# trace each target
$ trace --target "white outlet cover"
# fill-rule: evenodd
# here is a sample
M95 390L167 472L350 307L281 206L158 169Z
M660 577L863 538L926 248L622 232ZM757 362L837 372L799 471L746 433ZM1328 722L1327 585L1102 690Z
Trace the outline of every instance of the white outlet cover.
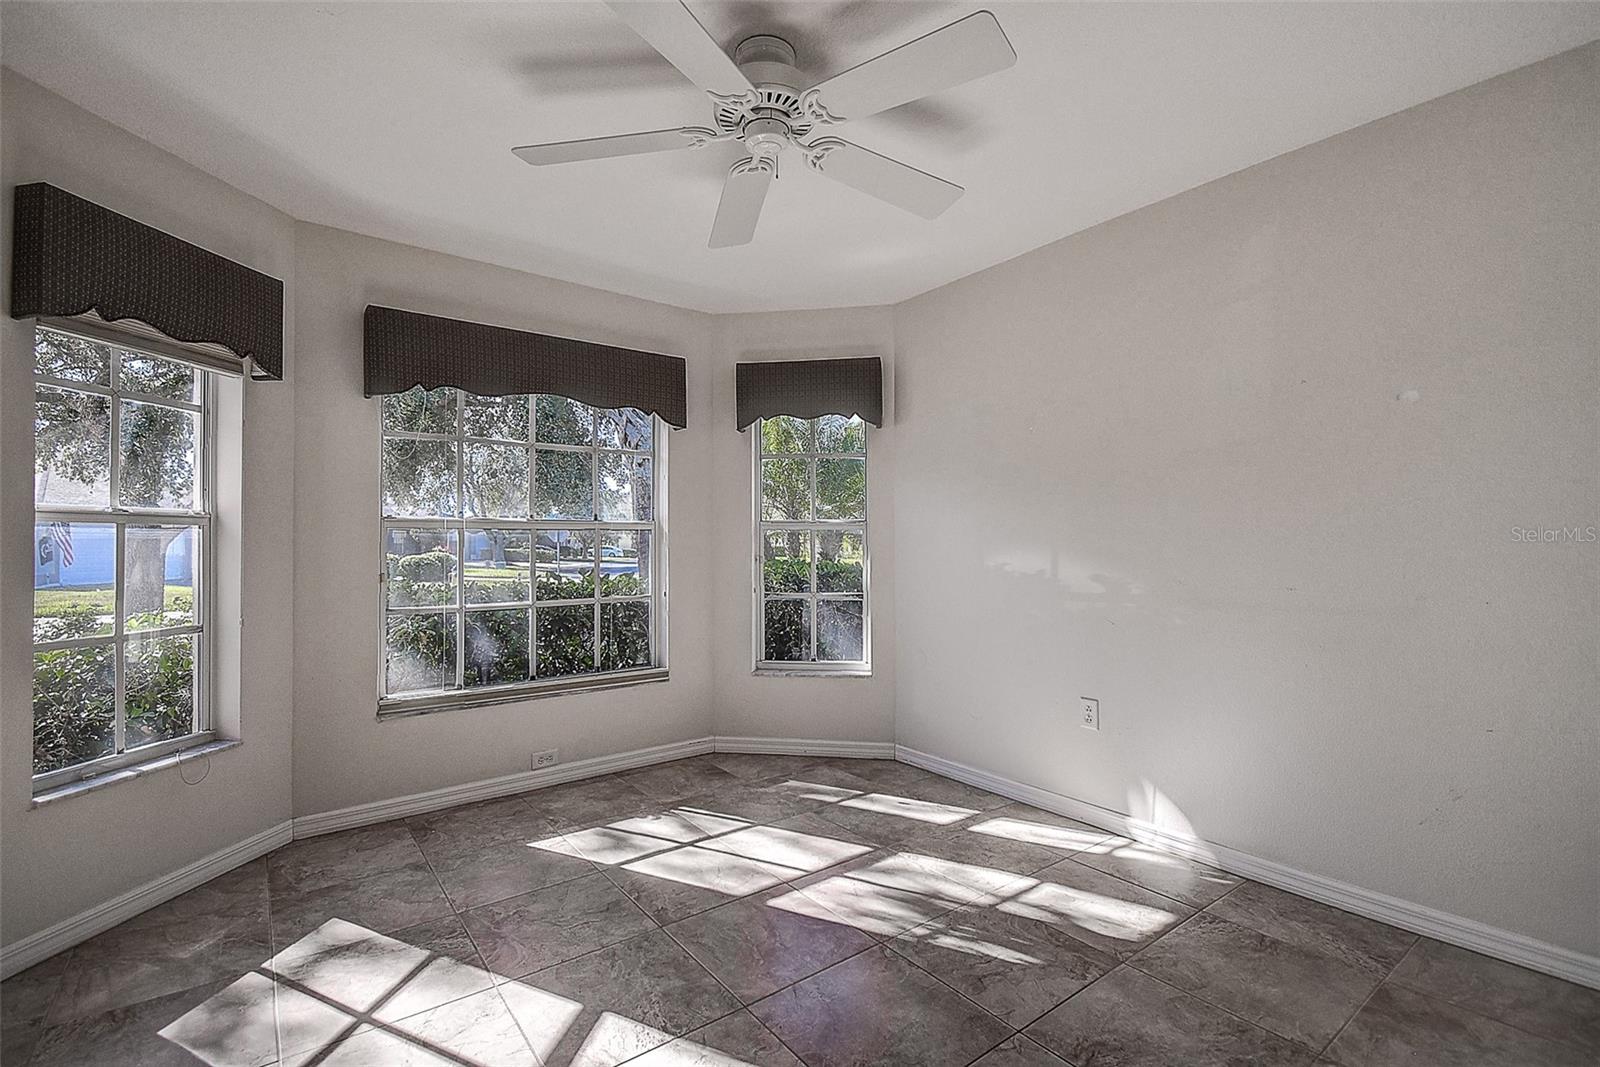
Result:
M1080 697L1080 719L1081 725L1088 729L1099 731L1099 706L1097 698Z

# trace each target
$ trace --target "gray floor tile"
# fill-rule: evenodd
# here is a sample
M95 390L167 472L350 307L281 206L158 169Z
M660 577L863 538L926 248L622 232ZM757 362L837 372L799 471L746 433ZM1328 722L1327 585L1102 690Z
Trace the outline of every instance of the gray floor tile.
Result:
M734 1067L746 1064L756 1067L803 1067L799 1060L769 1031L747 1011L742 1010L627 1062L630 1067Z
M410 817L405 822L420 846L428 852L430 843L437 840L451 842L459 849L481 847L496 843L534 840L548 836L554 828L548 818L534 811L521 796L510 796L441 810Z
M43 1023L38 1017L29 1020L7 1024L0 1024L0 1064L15 1065L21 1066L29 1060L37 1044L43 1028Z
M42 1029L30 1064L34 1067L81 1067L113 1064L117 1067L166 1067L170 1065L206 1065L210 1067L262 1067L277 1060L273 983L270 979L251 972L233 980L217 982L142 1001L98 1015L75 1019L61 1025Z
M1477 1067L1593 1067L1595 1057L1579 1048L1555 1042L1392 983L1385 983L1330 1045L1324 1058L1343 1067L1403 1067L1419 1064L1458 1065Z
M774 778L751 781L738 780L736 784L692 795L678 802L681 808L709 812L754 822L771 823L802 813L814 811L836 802L859 794L854 790L815 783L808 780L780 776Z
M1058 1007L1026 1029L1027 1035L1073 1063L1103 1067L1296 1067L1312 1063L1313 1051L1246 1022L1218 1008L1130 968L1123 966Z
M1010 1035L1011 1028L910 963L880 946L868 950L752 1005L752 1013L809 1067L963 1067Z
M655 924L601 874L597 873L463 912L461 918L489 969L502 977L515 978L650 930Z
M1130 965L1277 1033L1316 1049L1325 1044L1354 1013L1379 982L1378 977L1323 953L1284 942L1201 912L1133 958Z
M985 811L964 824L968 831L1049 848L1060 857L1068 856L1112 838L1112 834L1082 822L1021 803L1012 803L1005 806Z
M743 780L713 764L694 760L680 760L618 773L618 779L649 797L661 801L669 802L721 789L738 787Z
M1395 970L1390 980L1536 1034L1573 1044L1600 1060L1600 992L1430 939L1422 939Z
M999 909L1061 924L1077 938L1120 959L1126 959L1194 914L1194 909L1175 900L1067 859L1032 874L1031 883L1018 888L997 905Z
M507 1002L535 1050L552 1067L580 1062L593 1067L619 1064L739 1010L739 1002L664 932L657 930L546 969L502 987Z
M973 1063L971 1067L1072 1067L1068 1063L1025 1036L1018 1034L1004 1041Z
M1073 937L1067 927L984 904L959 908L890 941L889 946L1016 1029L1021 1029L1115 967L1118 960Z
M452 1067L456 1065L492 1065L496 1067L539 1067L539 1061L498 989L492 988L430 1008L398 1021L361 1026L347 1036L285 1055L282 1067L421 1067Z
M519 795L534 814L547 820L558 829L581 829L608 823L662 807L660 802L642 793L616 776L606 776L547 787Z
M785 827L769 826L752 826L703 841L701 847L783 867L792 873L786 877L809 875L859 857L873 850L868 845L847 840L841 835L828 832L819 833ZM819 820L825 827L827 821Z
M516 840L477 844L462 844L453 839L430 838L424 840L424 853L455 908L464 910L595 872L596 867L586 859L538 847L533 843Z
M1198 908L1204 908L1243 881L1233 875L1124 838L1113 837L1075 854L1073 858L1080 862Z
M683 919L747 895L769 889L779 884L792 873L789 869L691 847L644 857L636 862L607 868L606 876L652 919L663 925Z
M405 822L396 821L298 840L275 851L268 856L271 889L275 895L345 881L365 875L406 866L420 861L423 855Z
M0 983L0 1026L12 1026L43 1017L57 991L71 955L68 950L29 968Z
M1014 803L1010 799L906 764L889 761L868 761L871 765L855 773L877 784L878 792L931 803L982 810L993 810Z
M1418 938L1412 933L1254 882L1245 882L1205 909L1209 913L1284 941L1320 951L1382 977L1392 970Z
M963 905L982 900L998 900L999 896L972 885L983 880L963 866L909 853L880 849L854 860L792 882L794 892L774 899L776 906L843 923L879 939L892 938Z
M259 964L271 954L270 929L265 911L249 916L219 914L214 921L200 916L191 900L176 909L173 900L78 945L70 955L45 1019L51 1024L99 1014L146 1000L235 977ZM240 903L237 895L206 891L200 895L211 904Z
M807 768L815 764L816 757L754 753L714 753L705 758L721 769L739 778L753 780L770 778L775 776L798 777Z
M899 849L950 861L1004 872L1014 875L1030 875L1061 860L1060 852L1046 847L1005 837L971 832L966 822L953 827L932 829L906 839L898 844Z
M324 885L297 883L292 890L272 894L271 919L273 945L280 950L335 917L381 933L388 933L452 914L450 903L433 872L419 852L419 860L409 865L366 874L348 881Z
M842 923L773 906L773 900L792 892L787 887L775 893L768 893L710 910L667 927L667 932L746 1005L876 944L873 938Z
M872 844L881 847L896 846L935 827L955 824L977 814L977 810L917 802L911 804L889 794L873 793L850 798L818 809L817 814Z

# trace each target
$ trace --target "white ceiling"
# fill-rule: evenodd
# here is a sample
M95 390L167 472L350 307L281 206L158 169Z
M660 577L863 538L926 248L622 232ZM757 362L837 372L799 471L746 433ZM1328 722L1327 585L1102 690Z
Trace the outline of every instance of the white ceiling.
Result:
M928 223L824 179L788 155L751 246L710 251L705 241L735 145L535 170L510 155L512 145L708 122L707 99L599 3L1 3L3 62L29 78L298 218L701 310L742 311L878 304L899 301L1103 221L1308 143L1600 37L1600 4L1489 3L991 4L1020 57L1014 69L841 128L842 136L966 186L966 196L941 218ZM694 11L727 50L754 32L778 32L798 48L800 68L819 80L984 5L838 0L780 3L690 1Z

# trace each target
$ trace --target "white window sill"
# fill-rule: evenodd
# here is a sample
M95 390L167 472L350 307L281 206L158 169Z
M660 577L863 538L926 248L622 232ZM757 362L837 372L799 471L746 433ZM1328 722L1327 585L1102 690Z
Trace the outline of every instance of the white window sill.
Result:
M201 756L208 756L237 747L243 743L235 739L218 739L159 756L146 761L108 771L86 778L55 785L36 793L32 798L30 806L34 808L97 791L121 783L131 781L155 772L179 766Z
M487 706L629 687L667 681L669 677L667 667L549 680L541 684L519 685L429 694L424 696L380 699L378 706L378 719L383 720L467 708Z
M873 675L870 667L844 668L808 667L803 665L794 666L756 666L751 673L757 677L803 677L826 678L869 678Z

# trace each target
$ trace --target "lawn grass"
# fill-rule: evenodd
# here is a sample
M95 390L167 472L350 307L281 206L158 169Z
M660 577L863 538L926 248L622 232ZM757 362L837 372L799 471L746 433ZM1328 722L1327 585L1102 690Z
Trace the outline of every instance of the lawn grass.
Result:
M109 615L114 611L115 598L114 589L108 586L99 588L60 589L35 589L34 618L58 617L70 610L90 609L99 614ZM165 585L164 598L164 611L176 611L176 597L182 596L192 598L193 590L190 585Z

